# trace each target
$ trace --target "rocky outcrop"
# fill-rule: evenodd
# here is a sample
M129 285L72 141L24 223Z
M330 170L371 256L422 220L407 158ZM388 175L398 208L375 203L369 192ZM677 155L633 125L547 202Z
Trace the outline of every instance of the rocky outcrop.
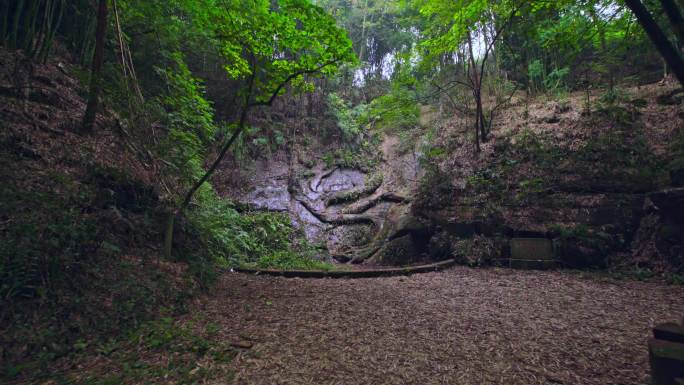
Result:
M630 262L642 269L648 269L658 271L669 271L679 274L684 274L684 188L673 188L651 193L646 202L647 214L642 218L639 230L632 244L632 254Z
M396 221L387 223L386 228L375 241L378 246L378 250L368 259L369 263L384 265L396 265L400 266L413 264L424 261L429 259L429 241L433 234L428 224L408 212L403 212L398 216Z
M475 161L461 159L453 160L470 166L462 170L453 167L435 166L431 177L423 181L424 186L415 200L413 209L417 216L426 220L437 230L430 244L429 253L434 258L470 254L472 258L461 258L467 264L487 264L509 258L510 240L515 237L548 239L552 244L555 258L565 266L575 268L606 267L615 255L627 253L645 214L644 199L650 195L656 207L660 205L674 216L682 217L682 204L674 190L653 194L667 179L667 171L663 166L665 158L656 154L649 146L643 131L635 129L639 116L617 109L609 112L599 111L590 118L574 117L573 128L564 127L568 122L561 121L559 127L552 128L547 121L537 122L545 131L523 130L495 136L489 152L474 157ZM678 228L672 223L664 228L677 233ZM676 181L675 173L670 177Z
M667 189L650 194L649 198L653 203L658 211L663 217L668 222L679 225L684 225L684 188L680 187L676 188Z
M276 154L271 161L257 161L254 166L253 176L244 187L242 192L236 189L230 190L233 199L243 206L253 209L272 211L287 211L296 225L302 229L310 242L321 245L325 245L331 257L338 262L364 263L383 246L386 234L383 230L387 228L393 217L387 214L393 206L404 206L410 199L390 189L381 172L367 173L357 170L335 167L327 170L323 165L311 165L312 168L293 166Z
M681 167L670 171L670 175L671 181L673 187L684 187L684 167Z

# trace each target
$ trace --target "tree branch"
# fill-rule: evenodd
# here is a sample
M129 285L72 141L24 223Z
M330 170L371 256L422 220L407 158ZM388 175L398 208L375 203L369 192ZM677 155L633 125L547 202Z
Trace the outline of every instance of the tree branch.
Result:
M320 72L324 68L334 64L340 61L340 59L336 59L325 63L313 69L306 70L302 70L289 75L284 81L279 84L270 97L267 101L249 103L249 107L264 106L271 106L274 101L279 94L286 85L292 80L299 76L307 74L312 74Z

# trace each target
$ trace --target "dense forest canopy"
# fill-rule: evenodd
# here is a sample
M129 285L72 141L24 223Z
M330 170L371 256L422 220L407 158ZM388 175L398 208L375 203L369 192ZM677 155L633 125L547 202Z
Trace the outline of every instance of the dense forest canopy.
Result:
M666 215L679 212L677 197L656 192L684 183L684 136L681 132L681 87L684 83L684 2L675 0L0 0L0 309L0 331L12 330L0 339L0 358L17 363L37 357L43 364L89 345L81 339L86 328L108 337L126 328L139 327L161 310L182 308L194 285L206 290L224 269L275 268L327 272L353 265L408 265L446 260L472 266L494 265L511 258L513 238L539 238L548 252L574 256L560 262L569 267L611 268L628 265L639 273L658 271L677 283L683 276L681 222ZM34 334L28 324L49 324L49 332ZM0 375L19 376L19 366L8 365Z
M678 72L681 61L658 63L658 51L629 7L632 2L588 0L584 1L454 1L324 0L313 2L241 2L200 0L163 2L119 0L108 5L106 76L119 83L128 82L142 101L159 101L175 116L181 114L175 123L188 125L171 135L186 142L181 152L198 153L197 141L179 133L183 132L206 142L217 134L213 127L239 120L239 104L234 101L250 92L252 101L264 102L285 91L284 82L302 91L314 89L313 73L332 74L337 67L345 70L328 80L324 93L343 93L352 104L394 102L411 94L414 101L402 100L401 105L423 103L440 98L456 100L472 93L479 135L486 140L489 111L480 111L484 85L489 96L505 99L506 90L521 89L533 93L564 89L573 90L600 85L610 88L623 79L654 79L671 71ZM90 62L95 47L94 34L98 21L92 1L4 1L1 40L9 47L22 49L39 60L46 60L56 34L80 63ZM647 9L676 52L681 52L681 28L676 4L671 0L646 2ZM183 98L193 98L201 107L190 112ZM346 35L352 42L356 64L348 45ZM419 80L420 87L410 84L412 79ZM202 84L209 85L205 95ZM131 97L130 91L121 96Z

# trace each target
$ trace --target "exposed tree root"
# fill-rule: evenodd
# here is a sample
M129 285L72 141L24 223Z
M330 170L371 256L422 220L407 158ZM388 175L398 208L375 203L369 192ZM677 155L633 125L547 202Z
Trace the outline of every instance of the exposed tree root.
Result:
M410 199L408 198L392 192L387 192L354 206L346 208L342 212L345 214L361 214L376 206L381 202L404 203L410 202Z
M378 246L378 242L373 242L369 245L364 247L352 249L346 249L339 252L331 255L334 259L342 263L348 263L357 264L362 262L366 260L375 254L382 246Z
M379 189L383 182L383 177L376 174L367 181L367 185L362 188L353 190L338 192L326 199L325 204L326 207L357 201L358 200L365 196L369 196L375 193Z
M320 221L324 223L336 225L366 224L370 224L376 227L376 219L366 215L347 214L331 215L317 211L309 201L301 197L294 198L315 217Z
M313 192L318 192L321 184L323 180L327 178L331 175L337 170L338 170L338 166L328 171L322 173L312 179L308 186L312 193Z

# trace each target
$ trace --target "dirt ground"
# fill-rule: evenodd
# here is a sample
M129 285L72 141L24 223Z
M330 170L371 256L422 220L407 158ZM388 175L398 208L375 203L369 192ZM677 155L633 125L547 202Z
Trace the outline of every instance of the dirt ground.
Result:
M202 314L203 322L217 324L220 329L217 337L253 346L242 350L232 364L235 384L603 384L644 384L649 382L646 340L654 323L681 320L684 315L684 288L653 283L615 280L573 272L548 272L495 269L472 269L459 267L442 272L403 277L349 280L314 280L251 276L234 273L225 275L212 295L197 301L192 315Z

